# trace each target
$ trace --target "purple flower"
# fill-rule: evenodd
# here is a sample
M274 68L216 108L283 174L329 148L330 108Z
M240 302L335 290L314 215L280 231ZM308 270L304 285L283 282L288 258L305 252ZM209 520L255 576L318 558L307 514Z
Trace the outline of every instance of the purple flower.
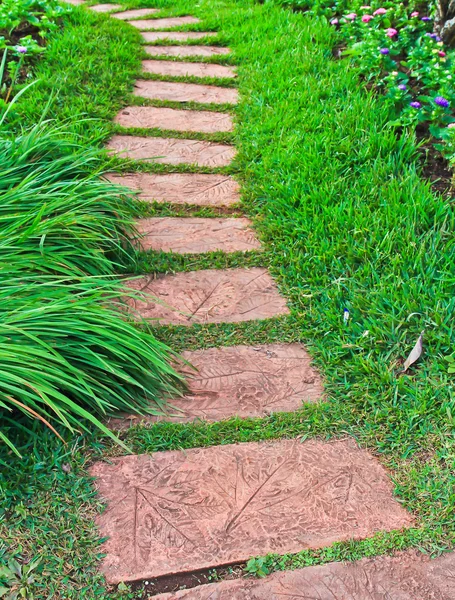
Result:
M329 22L333 25L337 25L339 24L339 20L336 18L333 19Z
M398 87L399 90L404 91L408 88L407 87L405 84L399 84Z
M27 48L24 46L16 46L15 49L18 53L23 54L25 54L27 52Z
M381 48L380 51L381 54L384 55L388 55L390 52L391 51L387 48Z
M421 21L426 22L428 22L432 20L430 17L426 16L422 17L421 16Z
M434 98L434 100L435 104L441 107L447 108L449 105L449 101L445 98L441 96L438 96Z
M431 38L436 41L441 41L441 38L435 33L426 33L425 35Z
M415 109L417 109L421 108L421 103L417 101L414 101L410 103L410 106Z

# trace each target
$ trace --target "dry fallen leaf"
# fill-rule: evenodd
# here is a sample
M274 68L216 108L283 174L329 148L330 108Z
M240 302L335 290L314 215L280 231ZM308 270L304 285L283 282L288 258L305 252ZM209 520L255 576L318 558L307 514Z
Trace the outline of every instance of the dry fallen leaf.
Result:
M413 364L421 357L423 350L423 331L419 337L415 345L411 351L405 362L403 366L403 372L406 372L412 364Z

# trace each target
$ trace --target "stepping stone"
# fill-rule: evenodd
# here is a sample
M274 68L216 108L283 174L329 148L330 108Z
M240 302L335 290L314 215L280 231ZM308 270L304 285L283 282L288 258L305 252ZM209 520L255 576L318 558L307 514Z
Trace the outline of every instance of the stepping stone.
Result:
M386 471L367 451L360 449L352 439L326 441L297 439L258 443L248 443L112 458L107 462L96 462L90 470L100 494L107 503L107 510L97 518L101 538L107 538L100 551L106 554L101 568L109 584L198 570L245 561L252 556L273 553L286 554L309 548L319 548L339 541L365 538L378 531L388 531L411 526L414 521L393 497L391 484Z
M251 222L245 218L183 218L166 217L162 218L150 218L136 220L137 231L144 236L138 241L143 251L152 250L167 252L198 254L220 250L224 252L246 252L260 249L261 245L250 226Z
M159 9L147 8L140 9L134 9L116 13L111 16L121 20L126 20L135 19L150 15L159 12Z
M195 56L200 57L208 57L220 55L226 55L230 53L230 49L216 46L145 46L144 49L149 55L154 56L186 57L191 57Z
M74 6L78 6L83 5L85 4L85 0L64 0L65 3L70 4Z
M105 3L107 4L100 4L88 7L89 9L99 13L109 13L107 12L118 10L122 8L122 6L118 4L111 4Z
M148 73L167 76L185 76L204 77L231 78L237 77L235 71L231 68L226 66L214 64L204 63L176 62L171 61L146 60L142 62L143 72Z
M235 416L243 418L252 417L263 417L274 412L291 412L300 409L303 402L317 402L322 398L323 390L322 381L316 370L311 365L311 358L300 344L272 344L255 347L247 346L224 347L182 352L182 356L197 370L182 365L178 370L186 376L190 391L185 397L170 400L171 407L168 415L161 417L140 417L131 414L122 419L111 419L109 426L120 429L127 427L132 422L152 422L160 420L179 422L187 422L199 419L217 421Z
M195 323L206 323L237 322L270 318L275 316L289 314L285 299L279 294L274 282L266 269L260 268L243 269L243 268L224 270L205 270L179 273L174 275L168 275L155 279L151 276L135 279L128 282L129 287L151 295L153 297L129 301L132 307L141 317L149 320L156 319L161 324L191 325ZM155 297L160 303L154 301Z
M106 175L110 181L140 191L139 198L143 201L180 204L190 204L200 206L229 206L240 201L239 184L231 177L222 175L200 174L181 174L177 173L163 174L132 173L127 175L112 174Z
M233 131L233 124L231 116L225 113L202 111L179 110L167 108L133 106L122 109L114 121L124 127L132 127L149 129L153 128L168 129L176 131L186 131L207 133L224 132L229 132Z
M177 17L153 19L139 20L134 20L128 21L131 25L141 30L155 30L171 28L182 26L190 24L197 24L201 22L200 19L190 16L186 16L182 17Z
M106 147L114 154L119 155L123 158L142 161L176 165L181 164L192 164L205 167L219 167L228 166L237 154L233 146L225 145L212 142L171 138L147 137L120 135L114 135Z
M299 598L319 600L451 600L455 597L455 553L451 553L432 560L420 553L410 551L398 553L393 557L383 556L365 559L351 563L332 563L286 572L276 572L263 579L240 579L199 586L195 588L153 596L154 600L295 600Z
M223 104L236 104L238 100L238 89L226 88L208 85L173 82L156 81L138 80L135 85L133 94L137 97L158 100L166 100L178 102L191 102Z
M141 34L144 40L148 42L160 41L161 40L184 41L198 39L202 39L208 37L214 37L219 34L216 32L175 32L153 31L143 32Z

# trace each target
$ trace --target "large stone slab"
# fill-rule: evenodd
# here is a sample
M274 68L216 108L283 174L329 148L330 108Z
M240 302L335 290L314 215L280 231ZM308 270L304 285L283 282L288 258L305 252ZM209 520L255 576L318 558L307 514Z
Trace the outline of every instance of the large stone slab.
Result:
M136 221L137 230L143 236L140 240L140 245L143 250L155 250L168 252L198 254L220 250L227 253L239 251L243 252L261 249L261 245L250 225L252 224L247 218L193 218L163 217L140 219Z
M130 20L129 23L140 30L156 30L165 29L200 23L200 19L190 16L185 16L181 17L174 17L153 19L137 20Z
M145 46L144 49L149 55L154 56L185 57L208 57L220 55L226 55L230 53L230 49L216 46L202 46ZM85 0L79 0L82 2Z
M212 142L172 138L146 137L122 135L114 135L106 146L112 153L124 158L143 161L176 165L181 164L192 164L205 167L218 167L229 166L236 154L235 147Z
M104 4L93 5L95 6L90 6L89 9L99 13L106 13L117 10L121 9L123 7L119 4L115 4L103 3Z
M451 553L432 560L420 553L410 551L398 553L393 557L376 557L352 563L332 563L286 572L277 572L261 580L253 579L241 579L200 586L192 589L154 596L154 600L294 600L301 598L312 600L453 600L455 596L455 553Z
M106 556L102 564L102 571L110 584L213 567L219 565L245 561L253 555L296 552L305 548L318 548L341 540L360 539L382 530L398 529L412 525L412 518L392 496L392 486L385 470L368 452L360 449L352 439L331 442L291 440L221 446L110 459L112 464L97 462L90 470L101 496L107 501L107 509L97 520L101 536L108 538L101 549Z
M298 410L304 402L316 402L322 398L323 386L319 373L311 366L311 358L300 344L271 344L258 346L240 346L213 348L183 352L182 357L192 366L180 365L177 369L186 376L190 392L183 397L169 400L172 406L165 417L140 417L136 415L128 415L122 418L112 419L109 424L114 428L123 429L133 422L153 422L159 420L179 422L187 422L199 419L217 421L235 416L243 418L252 417L263 417L274 412L289 412Z
M228 78L233 78L237 76L233 68L216 64L166 61L154 60L146 60L142 62L142 68L144 72L154 74L166 76L182 76Z
M236 104L238 100L238 93L237 89L220 87L216 86L174 82L138 80L135 85L133 95L149 99L166 100L178 102L188 102L192 101L201 103L230 104Z
M184 41L197 39L201 39L209 37L214 37L219 34L216 32L176 32L154 31L150 31L146 32L142 32L141 34L144 40L148 42L153 42L161 40Z
M114 121L124 127L149 128L157 128L178 131L186 131L207 133L224 132L231 132L233 129L233 123L232 118L229 114L209 111L201 111L179 110L167 108L161 108L146 106L131 106L121 110Z
M143 8L137 9L128 10L112 14L112 17L122 20L128 20L141 18L145 16L151 15L151 14L159 12L159 9L149 8Z
M289 313L285 300L279 293L274 282L266 269L261 268L224 270L205 270L168 275L155 279L150 276L130 281L129 286L134 289L141 290L152 297L131 301L132 308L145 319L156 320L161 324L191 325L195 323L203 323L238 322L269 318ZM155 302L155 297L160 303Z
M153 174L137 173L124 174L110 174L106 177L112 182L129 187L139 192L139 198L144 201L180 204L190 204L200 206L230 206L240 201L239 184L231 177L223 175L187 173Z

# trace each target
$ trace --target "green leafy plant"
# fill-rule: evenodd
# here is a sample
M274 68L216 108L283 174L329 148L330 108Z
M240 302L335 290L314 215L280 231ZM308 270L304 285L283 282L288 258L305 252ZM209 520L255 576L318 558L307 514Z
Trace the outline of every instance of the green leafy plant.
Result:
M15 558L11 557L5 565L0 565L0 598L7 600L17 600L20 598L32 599L30 588L35 581L34 572L42 560L36 559L26 564L19 563Z
M255 558L251 558L247 563L245 570L248 573L260 578L267 576L269 573L269 569L267 566L267 561L265 557L259 557Z

